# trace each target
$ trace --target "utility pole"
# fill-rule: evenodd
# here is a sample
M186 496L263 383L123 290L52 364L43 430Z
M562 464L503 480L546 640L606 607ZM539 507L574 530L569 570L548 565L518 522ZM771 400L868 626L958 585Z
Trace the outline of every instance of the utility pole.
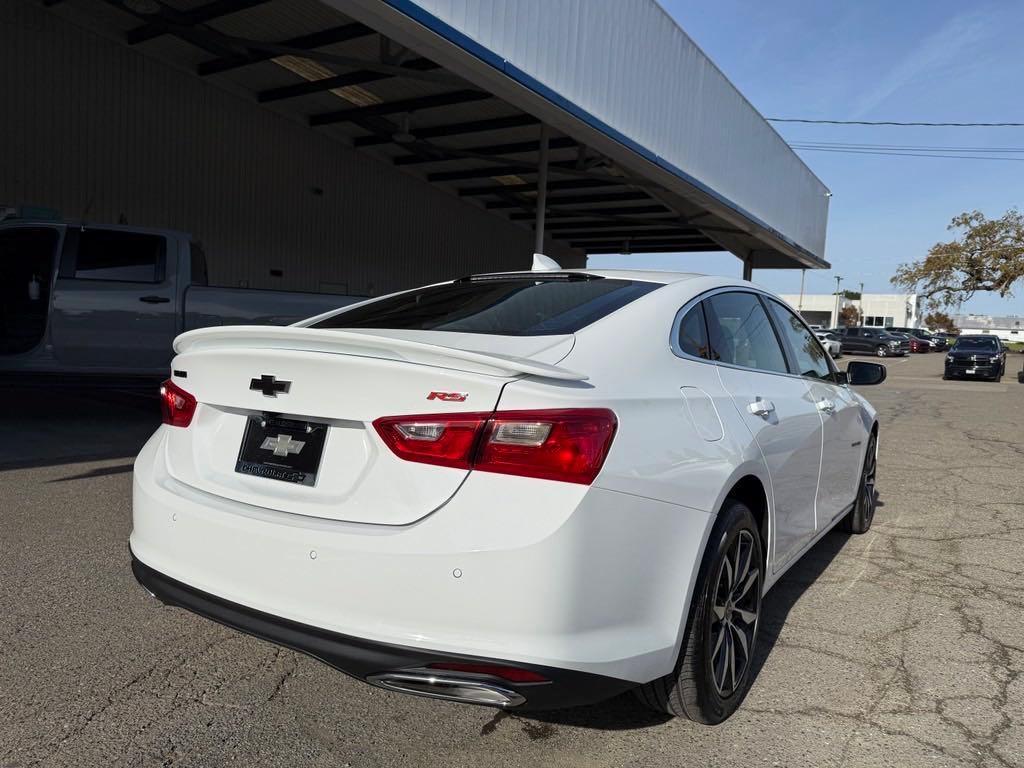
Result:
M836 292L834 320L831 327L838 327L840 314L840 284L843 278L840 276L835 276L836 284Z

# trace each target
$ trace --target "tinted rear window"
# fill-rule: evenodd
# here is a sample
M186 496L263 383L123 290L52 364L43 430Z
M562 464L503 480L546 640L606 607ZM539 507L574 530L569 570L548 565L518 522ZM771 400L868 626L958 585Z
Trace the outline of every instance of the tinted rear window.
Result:
M551 335L573 333L617 310L636 299L658 288L661 284L603 278L583 280L517 278L465 281L417 289L347 310L316 323L313 328L428 330L518 336Z
M958 351L1000 351L1000 345L997 339L993 338L961 338L954 344L954 349Z

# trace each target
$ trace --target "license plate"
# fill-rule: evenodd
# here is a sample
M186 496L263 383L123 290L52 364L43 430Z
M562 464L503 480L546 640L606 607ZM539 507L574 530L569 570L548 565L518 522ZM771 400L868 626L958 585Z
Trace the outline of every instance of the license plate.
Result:
M967 368L965 372L968 374L972 374L976 373L976 368Z
M265 415L249 417L242 440L235 468L238 473L309 486L314 486L328 429L326 424L288 419L282 417Z

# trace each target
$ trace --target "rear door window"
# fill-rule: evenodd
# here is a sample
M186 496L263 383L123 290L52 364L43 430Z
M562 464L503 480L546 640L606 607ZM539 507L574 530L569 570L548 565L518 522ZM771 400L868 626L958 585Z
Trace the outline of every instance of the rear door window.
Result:
M605 278L567 278L510 276L477 278L417 289L344 310L311 326L315 328L426 330L515 336L556 335L574 333L662 286L656 283Z
M766 312L757 296L747 292L728 292L712 296L704 302L706 311L710 345L713 359L726 363L743 367L778 373L788 373L785 355Z
M77 279L147 283L156 283L163 281L166 246L165 238L161 236L101 229L87 229L79 233L76 259L73 277Z

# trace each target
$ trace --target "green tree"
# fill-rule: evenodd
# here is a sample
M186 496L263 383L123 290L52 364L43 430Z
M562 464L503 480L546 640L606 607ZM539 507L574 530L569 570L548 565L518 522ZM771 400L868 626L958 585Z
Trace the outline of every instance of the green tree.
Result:
M965 212L953 218L948 229L957 233L953 240L934 244L923 259L899 266L892 280L894 284L924 297L930 307L956 306L980 292L994 292L1004 297L1010 295L1013 285L1024 276L1024 216L1016 209L1011 209L1000 218L989 219L979 211Z
M940 329L950 333L956 333L960 332L953 320L947 313L940 311L934 311L924 316L924 324L929 328Z

